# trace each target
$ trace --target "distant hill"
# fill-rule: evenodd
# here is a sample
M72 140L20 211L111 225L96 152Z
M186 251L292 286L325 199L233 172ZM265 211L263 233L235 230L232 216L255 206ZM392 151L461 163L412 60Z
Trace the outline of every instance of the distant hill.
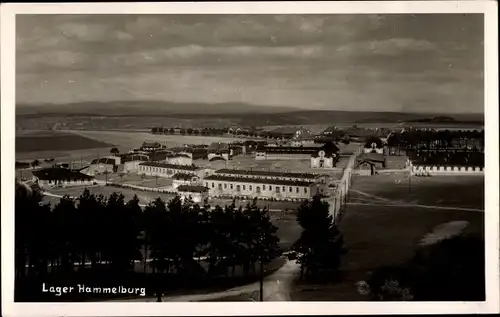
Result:
M483 124L485 115L479 114L442 114L364 111L306 110L287 107L276 107L260 106L238 103L205 104L201 103L176 103L156 101L132 102L120 102L77 103L61 105L50 104L32 105L17 105L16 110L16 123L28 122L27 126L31 126L35 123L47 126L53 126L62 123L70 127L72 122L82 128L91 125L95 127L96 123L104 128L134 127L141 128L158 125L172 125L181 124L181 121L189 121L188 126L197 125L193 122L211 122L216 125L265 126L271 126L323 124L332 125L339 123L440 123L450 123ZM100 118L100 120L91 120L91 118Z
M16 105L16 111L18 115L36 114L51 115L82 115L105 116L135 116L139 115L144 116L148 115L153 116L160 115L164 116L178 114L188 115L209 114L237 114L260 113L272 113L294 111L299 109L288 107L259 106L242 103L219 103L215 104L201 103L180 103L157 101L146 101L142 102L128 101L115 101L111 102L85 102L66 104L41 104L37 105L29 104L20 104Z

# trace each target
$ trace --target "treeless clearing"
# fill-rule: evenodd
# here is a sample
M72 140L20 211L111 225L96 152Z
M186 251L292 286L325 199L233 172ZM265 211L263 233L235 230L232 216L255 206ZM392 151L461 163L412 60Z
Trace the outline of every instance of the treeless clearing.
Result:
M484 212L474 211L439 209L441 207L474 208L479 210L483 208L484 178L476 176L452 177L447 176L422 178L412 177L411 193L407 181L396 183L402 176L380 176L370 177L354 177L349 196L349 204L339 225L349 252L344 256L341 268L345 275L345 280L336 284L319 285L296 281L292 295L293 300L304 301L338 301L367 300L358 294L354 283L365 279L368 272L380 266L402 263L412 257L422 238L438 226L453 221L465 221L469 223L465 231L484 235ZM407 204L432 206L436 208L421 208Z
M140 147L144 141L155 141L167 146L168 147L174 147L186 144L204 144L209 145L215 142L220 142L227 143L237 141L245 141L245 138L238 138L218 136L200 136L166 135L161 135L144 132L107 131L74 130L68 132L74 133L86 137L98 140L112 144L118 147L122 151L127 151L131 149Z
M28 134L16 135L16 153L21 153L43 151L66 151L87 149L98 148L102 148L111 146L110 144L94 139L70 133L58 132L54 131L52 132L49 131L45 132L39 132Z

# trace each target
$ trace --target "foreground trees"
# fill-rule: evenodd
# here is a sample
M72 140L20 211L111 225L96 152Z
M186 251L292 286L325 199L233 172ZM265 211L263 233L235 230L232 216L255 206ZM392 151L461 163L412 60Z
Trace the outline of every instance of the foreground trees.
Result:
M245 275L255 271L255 263L261 259L265 262L271 261L279 255L277 229L271 222L266 209L259 208L255 202L243 208L236 208L234 204L213 209L207 204L201 206L189 200L182 202L178 196L167 203L158 198L142 209L137 196L126 202L122 194L113 193L109 197L97 196L85 190L77 200L64 196L53 208L48 204L43 204L41 195L18 183L16 194L15 216L16 250L15 268L17 281L27 278L42 278L48 274L73 274L77 272L109 272L105 274L128 274L136 269L141 262L145 267L137 273L144 272L189 277L189 278L234 275L236 267L241 267Z
M299 240L295 243L294 248L298 255L298 260L301 265L301 276L305 274L306 278L311 278L334 277L338 275L340 265L341 257L345 252L343 237L334 223L334 219L329 212L329 204L321 200L320 196L316 196L310 201L305 202L298 208L298 222L302 226L303 231Z

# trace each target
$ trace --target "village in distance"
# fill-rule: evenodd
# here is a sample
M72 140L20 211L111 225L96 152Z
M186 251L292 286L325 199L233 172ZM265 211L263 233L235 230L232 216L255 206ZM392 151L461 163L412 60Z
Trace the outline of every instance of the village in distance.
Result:
M234 126L216 128L176 126L128 130L112 130L49 126L45 131L24 129L16 136L16 217L25 250L16 249L16 296L18 301L105 300L150 301L369 300L478 300L484 296L483 264L484 131L477 123L449 122L438 118L431 122L369 123L340 124L336 126L312 125L245 127ZM69 280L71 285L94 285L85 292L40 292L40 280L47 287ZM461 269L453 277L441 275L459 264ZM122 287L115 295L108 286L118 284Z

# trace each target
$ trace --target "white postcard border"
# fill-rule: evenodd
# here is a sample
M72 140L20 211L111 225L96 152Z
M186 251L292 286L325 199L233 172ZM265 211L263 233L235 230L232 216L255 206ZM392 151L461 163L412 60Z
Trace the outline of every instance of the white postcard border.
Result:
M230 2L208 3L204 2L188 3L88 3L58 4L2 4L1 9L1 154L2 258L2 309L5 316L110 316L221 315L257 315L378 314L426 313L449 314L499 313L499 185L498 74L498 26L497 3L492 1L366 1L359 2ZM238 14L357 14L378 13L382 14L401 13L485 13L485 136L487 149L485 156L485 211L486 279L487 298L485 302L329 302L247 303L243 302L225 303L13 303L14 267L14 190L13 186L15 154L14 146L15 134L15 14L51 14L77 14Z

